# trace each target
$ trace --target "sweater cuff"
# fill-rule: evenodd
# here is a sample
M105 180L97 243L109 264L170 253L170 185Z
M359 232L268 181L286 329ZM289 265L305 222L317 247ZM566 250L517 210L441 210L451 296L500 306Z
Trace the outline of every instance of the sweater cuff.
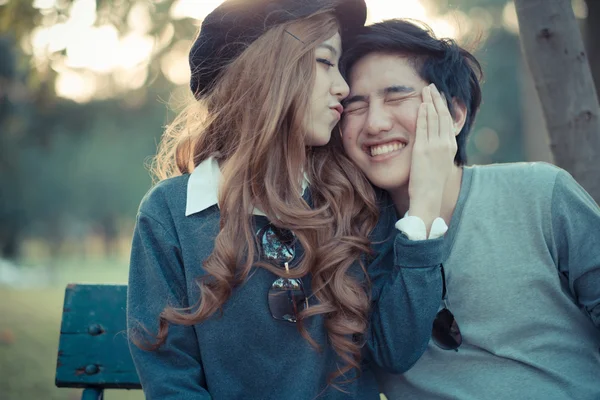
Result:
M395 265L398 267L430 267L440 265L443 260L444 239L441 237L435 239L421 240L410 240L404 233L398 233L394 241L394 247Z

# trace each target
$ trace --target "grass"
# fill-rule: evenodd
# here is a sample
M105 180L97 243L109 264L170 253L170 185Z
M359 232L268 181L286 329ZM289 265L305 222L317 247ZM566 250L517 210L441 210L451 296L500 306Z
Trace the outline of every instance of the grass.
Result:
M81 397L81 390L56 388L54 382L58 344L65 285L69 282L89 283L100 282L126 282L127 268L121 262L91 261L84 263L73 261L66 261L51 274L52 283L50 287L12 288L0 286L0 362L0 397L4 400L32 399L36 398L73 400ZM143 399L142 391L109 390L104 394L107 400Z

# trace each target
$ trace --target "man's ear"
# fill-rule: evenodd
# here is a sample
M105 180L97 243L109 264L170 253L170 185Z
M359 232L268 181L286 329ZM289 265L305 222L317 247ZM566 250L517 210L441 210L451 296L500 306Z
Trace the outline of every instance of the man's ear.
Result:
M453 98L452 101L453 113L453 119L454 133L456 137L461 131L466 121L467 115L467 109L465 104L461 101L456 98Z

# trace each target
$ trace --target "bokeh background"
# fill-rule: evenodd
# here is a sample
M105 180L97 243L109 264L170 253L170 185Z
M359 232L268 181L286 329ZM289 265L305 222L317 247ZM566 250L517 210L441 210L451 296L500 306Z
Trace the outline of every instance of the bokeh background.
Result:
M187 51L203 17L222 1L215 0L0 0L0 399L76 399L81 391L54 388L54 375L64 288L68 282L126 282L131 233L138 204L153 182L146 167L164 127L176 113L187 90L188 74ZM512 0L367 0L370 23L393 17L413 18L428 23L438 36L451 37L474 51L485 68L484 101L468 147L470 164L529 160L552 161L540 105L521 52L518 24ZM600 78L600 0L572 0L572 5L584 38L596 83ZM108 399L142 399L141 392L109 391Z

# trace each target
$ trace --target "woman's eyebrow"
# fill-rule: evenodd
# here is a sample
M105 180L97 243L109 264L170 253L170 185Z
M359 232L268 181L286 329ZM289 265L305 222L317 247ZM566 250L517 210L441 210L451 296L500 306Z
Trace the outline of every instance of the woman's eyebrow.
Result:
M321 44L316 48L324 48L330 51L331 51L332 55L336 56L336 58L338 54L338 50L334 47L328 44L324 43L322 44Z

